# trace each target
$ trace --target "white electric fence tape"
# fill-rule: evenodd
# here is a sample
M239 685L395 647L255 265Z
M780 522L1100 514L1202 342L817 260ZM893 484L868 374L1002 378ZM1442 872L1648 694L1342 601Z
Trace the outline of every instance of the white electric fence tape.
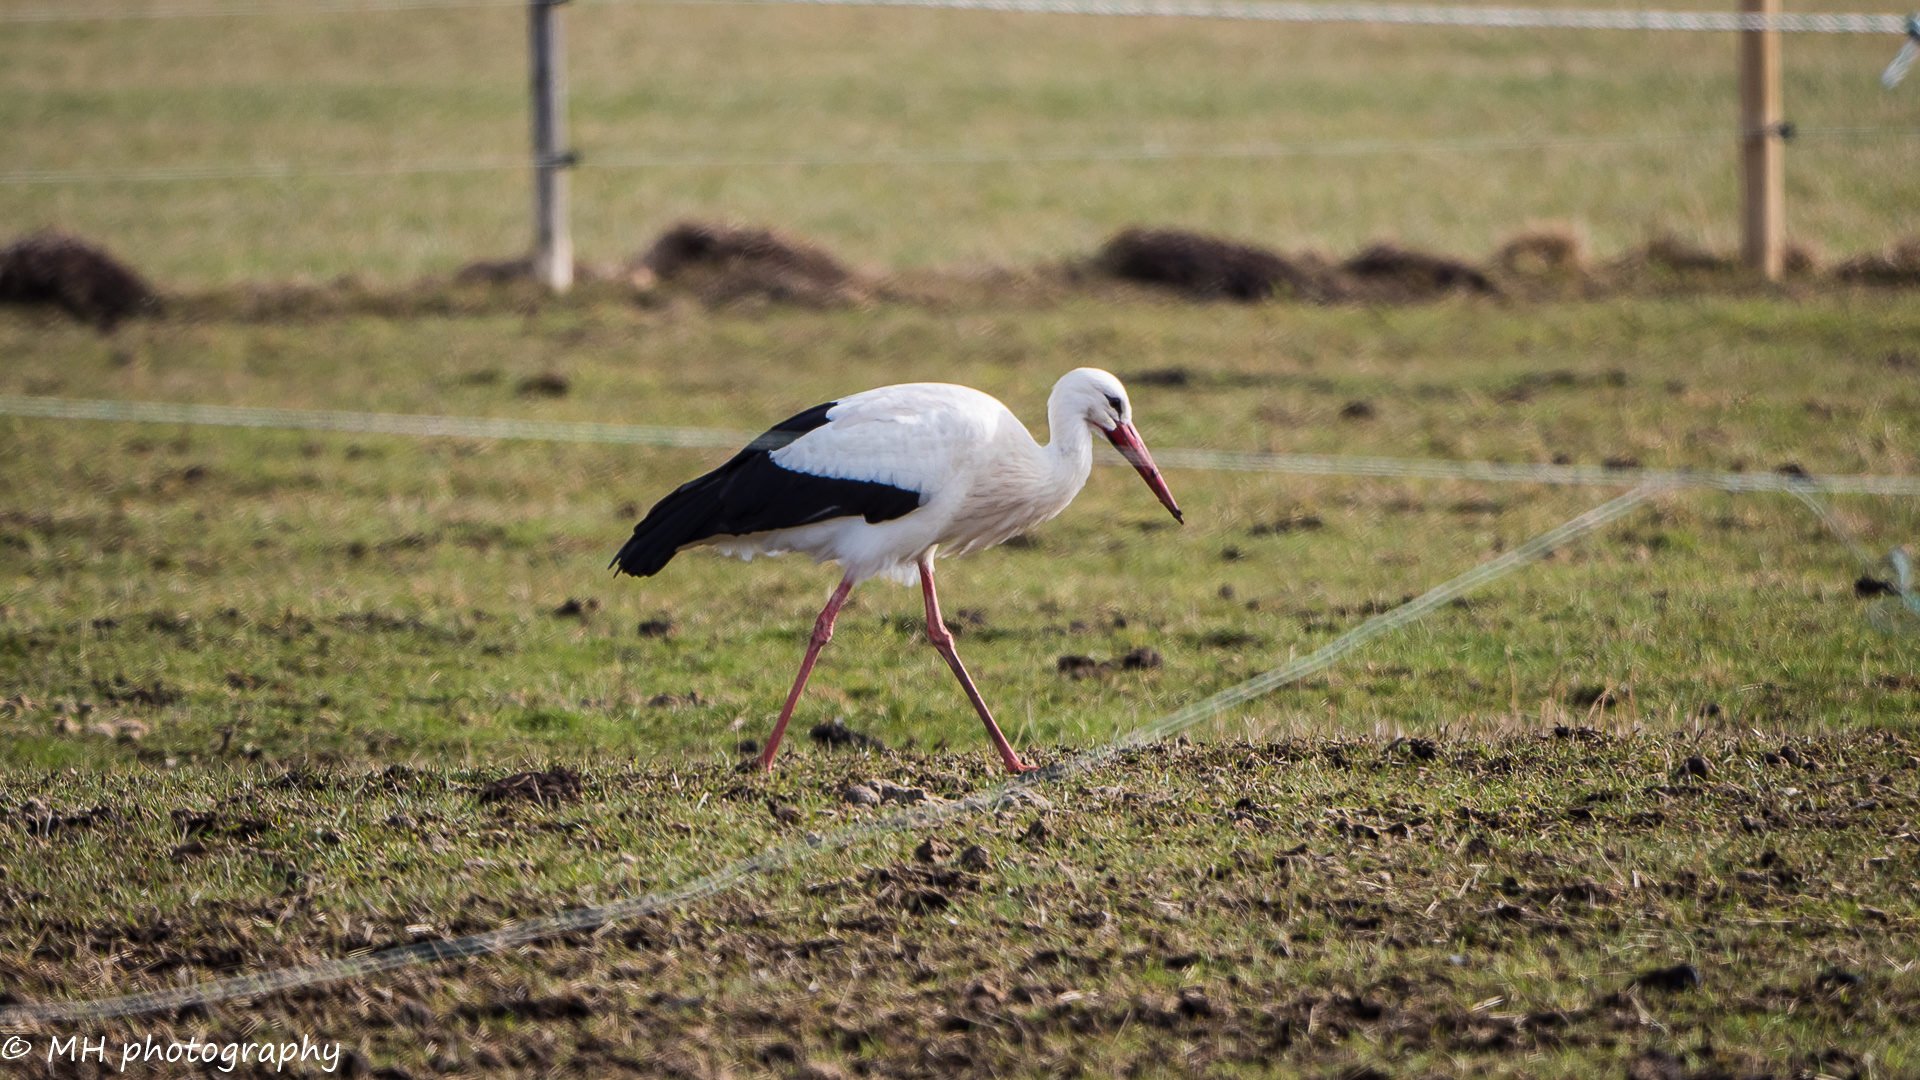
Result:
M1908 39L1883 74L1881 80L1884 89L1892 90L1901 82L1917 57L1920 57L1920 14L1910 14L1904 24Z
M0 1030L23 1023L94 1020L243 998L423 964L495 952L554 935L587 930L687 904L725 890L743 880L797 864L821 852L838 850L881 834L926 828L969 814L1020 805L1016 792L1083 772L1203 722L1266 693L1319 672L1370 641L1414 621L1472 589L1494 581L1632 511L1663 487L1655 485L1638 487L1386 613L1374 616L1312 653L1226 689L1094 749L958 800L918 804L887 816L775 846L674 889L563 912L460 938L422 942L374 953L168 989L92 1001L21 1004L0 1008Z
M924 828L974 812L1017 803L1016 790L1075 775L1326 669L1354 650L1629 513L1659 491L1708 486L1728 491L1787 491L1802 500L1865 560L1849 531L1813 493L1920 494L1920 481L1894 477L1809 477L1777 474L1707 473L1195 451L1165 451L1159 458L1167 466L1339 475L1571 484L1636 485L1632 490L1388 612L1372 617L1314 652L1193 703L1097 748L957 801L918 805L885 817L774 847L674 889L561 913L455 939L423 942L376 953L158 991L92 1001L12 1005L0 1010L0 1024L98 1019L242 998L422 964L491 953L554 935L585 930L683 905L730 888L741 881L885 833ZM633 426L18 397L0 397L0 414L25 417L175 423L432 436L539 439L702 448L740 446L751 435L711 429ZM1908 551L1892 553L1903 604L1920 618Z
M1355 23L1449 27L1675 31L1773 31L1794 33L1905 34L1904 17L1891 14L1819 14L1587 9L1579 10L1409 5L1239 2L1235 0L729 0L741 4L902 7L928 9L1109 16L1177 17L1303 23Z
M874 6L1044 14L1168 17L1323 23L1362 23L1458 27L1691 31L1772 30L1793 33L1906 33L1902 15L1889 14L1734 13L1698 11L1572 10L1458 6L1239 2L1235 0L581 0L582 4L627 6L633 4L704 4ZM18 23L361 13L527 6L524 0L315 0L307 3L257 3L132 6L99 5L32 8L0 14L0 23Z
M1739 130L1626 132L1588 135L1502 135L1423 139L1364 139L1208 145L1121 145L1023 149L978 148L878 149L857 152L696 154L596 152L574 162L575 169L691 169L889 167L957 165L1049 165L1102 162L1145 163L1191 160L1271 160L1287 158L1442 153L1494 153L1545 150L1573 151L1648 146L1723 146L1738 142ZM209 163L102 169L36 169L0 171L0 186L60 185L86 183L150 183L388 177L446 173L517 171L532 168L533 157L499 157L448 159L407 159L358 164L281 162ZM1795 127L1794 137L1799 143L1822 139L1908 139L1920 137L1920 125Z
M246 407L0 395L0 416L52 419L160 423L430 437L517 439L731 450L752 445L757 433L721 429ZM1577 465L1521 464L1348 456L1171 449L1154 452L1162 468L1280 473L1284 474L1620 487L1708 488L1731 492L1817 492L1920 497L1920 477L1823 475L1643 469ZM1095 460L1104 465L1124 465L1118 455L1102 448Z
M589 929L696 901L742 881L882 833L922 828L1006 803L1014 790L1074 775L1327 668L1353 650L1632 511L1656 491L1706 486L1727 491L1789 491L1802 499L1844 538L1847 534L1811 491L1920 495L1920 480L1894 477L1809 477L1768 474L1705 473L1174 450L1159 455L1163 466L1307 474L1570 484L1637 485L1633 490L1388 612L1374 617L1307 656L1247 680L1120 737L1112 743L962 800L926 805L773 848L673 890L517 923L490 932L167 990L85 1002L14 1005L0 1009L0 1024L83 1020L182 1008L497 951L558 934ZM1288 22L1336 22L1461 27L1907 34L1909 39L1881 80L1890 88L1899 82L1920 49L1920 20L1892 15L1619 11L1229 2L1225 0L747 0L751 3L857 6L1116 16L1190 17ZM11 397L0 397L0 414L24 417L128 421L479 438L537 439L702 448L740 446L751 435L717 430ZM0 13L0 23L332 13L521 6L521 0L350 0L300 5L215 5L137 9L53 8ZM1919 616L1908 553L1900 548L1892 554L1904 603ZM214 169L169 173L165 178L288 175L288 167L275 165L240 174ZM0 182L29 183L88 178L86 174L0 174ZM511 167L501 159L444 165L458 169Z
M1915 592L1910 549L1903 545L1889 551L1887 561L1894 573L1894 597L1877 601L1867 612L1868 623L1884 633L1902 635L1920 632L1920 593ZM1831 533L1849 550L1868 578L1883 565L1869 552L1839 515L1811 490L1795 489L1791 493L1817 516Z

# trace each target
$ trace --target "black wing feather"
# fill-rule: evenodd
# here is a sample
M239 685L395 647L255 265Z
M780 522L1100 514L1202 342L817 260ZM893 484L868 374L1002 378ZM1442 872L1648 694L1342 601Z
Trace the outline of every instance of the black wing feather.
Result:
M770 453L828 422L826 414L837 402L827 402L778 423L720 467L685 484L658 502L641 521L610 564L630 575L642 577L657 573L685 546L716 536L741 535L800 526L837 517L858 515L873 524L901 517L922 505L922 493L877 482L822 477L783 468L773 461Z

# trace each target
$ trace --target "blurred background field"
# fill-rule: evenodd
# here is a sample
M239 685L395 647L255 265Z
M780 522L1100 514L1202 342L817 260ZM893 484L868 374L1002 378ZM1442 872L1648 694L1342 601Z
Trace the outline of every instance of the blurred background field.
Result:
M1126 224L1182 225L1279 247L1348 250L1382 237L1475 259L1533 221L1570 223L1605 258L1666 232L1724 252L1737 242L1735 43L1730 34L1449 29L738 5L576 3L567 7L575 234L583 260L624 261L679 218L732 219L787 227L866 267L1031 263L1082 255ZM508 8L9 23L0 40L0 126L9 132L0 217L14 231L54 225L106 243L155 279L176 286L350 274L390 282L524 251L528 233L525 11ZM1876 78L1899 44L1893 36L1792 34L1783 42L1785 112L1802 134L1787 149L1788 239L1830 257L1877 249L1913 227L1920 186L1914 87L1883 91ZM196 169L288 165L291 179L37 180L50 174ZM1169 151L1170 160L875 161L917 156L1061 157ZM1233 151L1272 144L1330 151L1235 157ZM42 0L4 0L0 19L46 9ZM1487 141L1563 140L1565 145L1493 149ZM1854 10L1841 0L1791 10Z

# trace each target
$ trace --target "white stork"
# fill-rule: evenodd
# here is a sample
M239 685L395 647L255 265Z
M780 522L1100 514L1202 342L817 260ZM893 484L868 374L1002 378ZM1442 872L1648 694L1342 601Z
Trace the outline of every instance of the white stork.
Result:
M641 578L657 573L680 551L703 546L743 559L797 552L842 565L845 574L816 621L802 665L758 764L767 772L821 648L831 639L835 617L855 584L880 575L910 585L916 570L923 589L928 637L955 673L1011 773L1027 771L967 673L940 615L934 581L933 557L963 554L1003 542L1059 514L1085 485L1092 463L1092 434L1098 430L1131 463L1177 521L1184 518L1135 429L1125 388L1110 372L1080 367L1059 379L1048 400L1050 443L1042 448L1002 402L958 384L918 383L882 387L816 406L776 425L722 466L675 489L650 510L612 562L618 570Z

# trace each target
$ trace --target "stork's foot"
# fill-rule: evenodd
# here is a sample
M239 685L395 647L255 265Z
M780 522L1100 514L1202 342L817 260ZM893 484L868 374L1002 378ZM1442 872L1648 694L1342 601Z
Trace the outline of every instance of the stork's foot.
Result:
M1008 772L1013 775L1017 775L1038 771L1042 767L1028 764L1016 756L1009 756L1005 763Z

